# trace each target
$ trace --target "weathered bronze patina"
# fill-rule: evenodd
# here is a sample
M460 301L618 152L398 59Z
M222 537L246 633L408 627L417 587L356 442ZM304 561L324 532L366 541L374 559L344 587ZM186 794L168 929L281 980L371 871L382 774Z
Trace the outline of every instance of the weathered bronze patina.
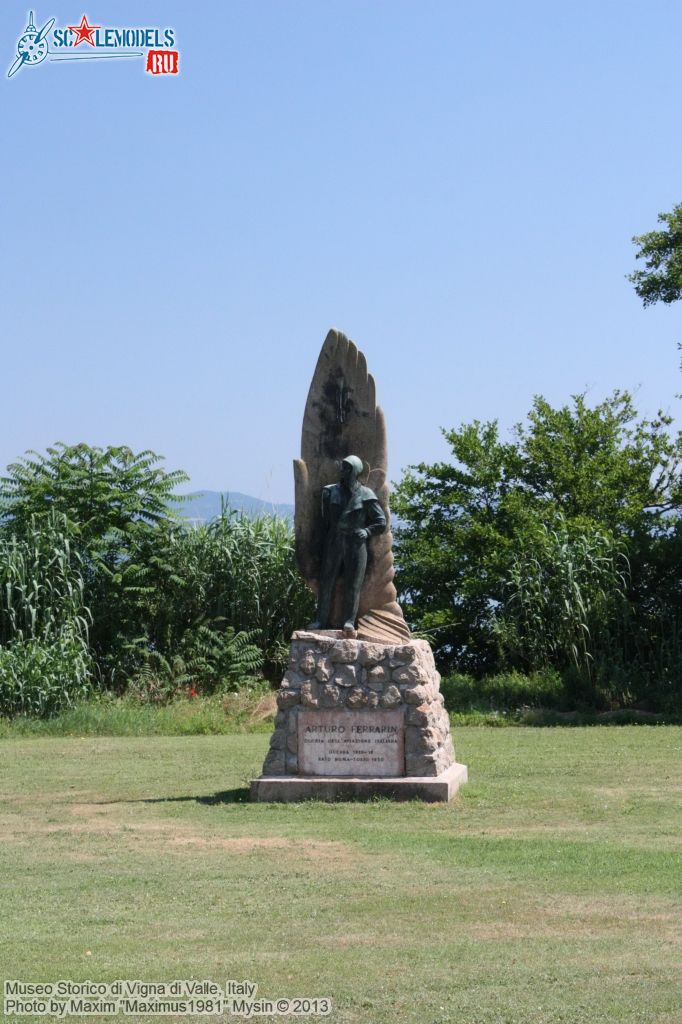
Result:
M376 496L370 488L359 483L359 477L363 470L362 460L353 454L343 459L341 466L341 479L339 483L327 485L322 489L321 512L324 535L322 564L320 578L317 620L308 628L325 629L331 625L331 609L334 590L338 578L342 574L342 614L344 631L350 632L354 630L368 559L367 545L370 537L383 533L386 528L386 517Z

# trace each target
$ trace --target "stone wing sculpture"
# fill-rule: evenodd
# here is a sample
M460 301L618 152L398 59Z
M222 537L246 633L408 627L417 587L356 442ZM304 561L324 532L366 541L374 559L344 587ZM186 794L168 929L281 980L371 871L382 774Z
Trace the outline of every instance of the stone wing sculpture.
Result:
M342 332L330 330L322 347L307 398L302 429L301 458L294 461L296 551L301 572L313 592L318 593L323 538L320 510L322 488L338 480L340 461L350 454L358 455L363 461L364 473L360 481L375 492L390 526L369 544L367 570L361 594L357 625L358 638L386 643L404 643L410 634L396 597L388 501L386 428L382 409L377 406L374 380L367 370L366 358ZM337 584L333 621L339 625L341 587Z

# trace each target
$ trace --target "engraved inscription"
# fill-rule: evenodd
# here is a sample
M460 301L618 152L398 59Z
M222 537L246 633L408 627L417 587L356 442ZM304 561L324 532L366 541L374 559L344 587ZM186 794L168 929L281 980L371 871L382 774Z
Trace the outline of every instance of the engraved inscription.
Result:
M327 710L322 711L304 710L298 714L298 750L300 774L322 776L396 777L405 775L404 752L404 712L398 709L377 711Z

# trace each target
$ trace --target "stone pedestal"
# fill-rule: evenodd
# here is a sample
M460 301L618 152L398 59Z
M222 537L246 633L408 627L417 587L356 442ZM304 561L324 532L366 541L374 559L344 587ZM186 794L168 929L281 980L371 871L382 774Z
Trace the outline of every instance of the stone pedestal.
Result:
M395 799L449 800L466 778L466 767L456 763L448 716L439 689L440 680L428 642L417 639L397 646L348 638L340 631L300 631L293 634L289 666L277 694L278 711L261 778L251 782L252 800L349 799L385 795Z

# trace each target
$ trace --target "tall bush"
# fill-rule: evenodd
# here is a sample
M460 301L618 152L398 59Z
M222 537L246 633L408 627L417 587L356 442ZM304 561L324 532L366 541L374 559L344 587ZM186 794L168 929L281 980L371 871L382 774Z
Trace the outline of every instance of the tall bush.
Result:
M314 611L314 600L302 581L295 561L293 528L287 520L274 516L252 519L226 508L220 517L208 524L194 528L184 525L170 527L149 552L150 579L154 585L149 595L146 618L148 642L158 651L169 652L186 643L188 631L194 632L202 626L218 633L228 628L250 634L261 648L266 672L273 678L281 671L288 652L288 642L292 631L310 618Z
M569 668L592 698L596 700L595 671L609 652L618 655L622 638L622 624L627 612L626 594L629 581L629 564L622 548L610 535L587 525L570 530L561 516L552 529L540 523L536 530L522 538L511 559L505 599L497 612L495 626L509 663L528 672L551 668L565 670Z
M81 560L73 549L68 521L53 511L41 517L32 517L24 525L23 536L0 536L0 714L24 713L49 714L81 697L91 689L94 669L88 642L90 614L84 603L84 585Z

